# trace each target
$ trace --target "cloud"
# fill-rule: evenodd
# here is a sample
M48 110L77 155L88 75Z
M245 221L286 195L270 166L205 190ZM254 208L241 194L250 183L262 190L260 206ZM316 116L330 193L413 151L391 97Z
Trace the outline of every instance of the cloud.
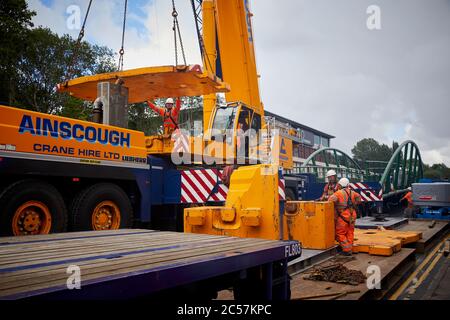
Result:
M172 29L172 8L171 1L163 0L146 1L142 0L138 1L128 1L127 27L125 37L125 45L124 68L134 68L155 65L171 65L175 63L173 34ZM96 44L108 46L116 52L120 50L121 42L124 4L124 0L94 0L85 28L85 40ZM88 2L84 0L63 0L45 4L39 0L28 0L29 8L39 13L34 18L35 25L48 27L59 34L69 34L75 38L78 36L79 30L70 30L67 26L68 15L66 11L69 6L76 5L81 8L81 20L83 20L87 9ZM201 63L193 16L190 1L176 1L179 14L179 21L188 64Z
M333 145L349 153L356 141L369 136L389 145L395 140L400 142L410 139L418 144L425 162L429 163L444 162L450 166L450 128L449 124L450 84L450 5L448 1L401 0L397 1L379 0L375 2L381 9L382 30L369 31L366 26L366 9L374 1L356 0L332 1L311 1L285 0L281 3L268 0L253 1L254 24L259 72L261 76L261 93L267 109L336 136Z
M450 129L449 122L450 92L450 3L445 0L428 1L424 0L376 0L381 10L381 30L371 31L366 28L367 7L375 3L371 0L281 0L258 0L251 3L258 70L261 75L261 95L266 109L336 136L333 145L349 153L353 145L362 138L371 137L389 145L395 140L400 142L410 139L418 144L426 163L443 162L450 166ZM174 64L174 49L172 29L171 1L163 0L131 1L125 48L125 68ZM95 0L86 30L87 41L109 46L117 52L120 44L123 0ZM50 1L28 0L30 7L38 12L34 23L47 26L60 34L69 33L76 37L78 33L67 29L65 11L70 4L80 4L83 15L88 1L75 0ZM176 1L188 63L201 63L190 1Z

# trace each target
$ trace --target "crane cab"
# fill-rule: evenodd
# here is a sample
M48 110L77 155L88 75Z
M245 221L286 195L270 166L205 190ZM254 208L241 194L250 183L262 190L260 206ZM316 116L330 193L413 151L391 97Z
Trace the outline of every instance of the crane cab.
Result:
M258 161L258 147L260 143L260 136L263 125L263 117L245 104L241 102L233 102L225 105L218 105L213 111L210 123L210 127L204 134L207 146L205 152L207 156L213 156L219 159L221 158L228 163L235 159L240 163L248 163L248 161ZM222 152L222 156L217 152ZM215 150L215 154L211 153Z

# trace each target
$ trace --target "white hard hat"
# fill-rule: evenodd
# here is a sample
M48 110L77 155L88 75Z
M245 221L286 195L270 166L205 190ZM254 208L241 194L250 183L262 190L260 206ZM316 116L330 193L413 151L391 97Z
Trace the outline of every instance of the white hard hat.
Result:
M345 178L341 178L338 183L340 185L344 188L346 188L349 184L350 183L349 179Z
M410 187L408 187L407 190L411 191L413 189Z
M166 104L174 104L174 100L172 98L168 98L166 101Z
M326 176L327 178L331 176L336 176L337 174L335 170L329 170L328 172L327 170Z

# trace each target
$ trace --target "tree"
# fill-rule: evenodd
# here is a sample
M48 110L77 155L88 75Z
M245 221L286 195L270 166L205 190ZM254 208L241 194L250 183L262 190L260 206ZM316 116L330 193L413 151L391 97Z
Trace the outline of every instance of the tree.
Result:
M68 115L77 118L86 118L81 107L77 113L73 106L77 104L82 106L83 102L67 95L57 92L56 84L63 82L72 76L76 77L115 70L112 50L83 42L76 48L76 41L67 35L60 37L47 28L35 28L28 33L28 44L22 52L17 66L18 72L18 80L15 85L15 95L12 105L45 113ZM69 65L76 49L78 53L73 63L73 74L69 76Z
M76 41L67 35L61 37L45 28L33 28L32 18L36 13L29 10L26 0L1 0L0 5L0 32L2 36L2 44L0 48L0 103L41 112L65 115L76 118L87 119L88 105L66 94L56 93L56 84L63 82L70 77L74 77L97 73L107 72L115 70L114 53L109 48L93 45L83 42L76 46ZM73 60L73 74L68 75L69 65Z
M137 104L133 104L128 107L128 125L130 129L144 132L147 135L154 135L162 133L163 120L160 116L150 110L145 103L139 103Z
M2 0L0 3L0 30L2 39L2 43L0 47L0 104L6 104L13 105L14 89L14 84L17 80L17 67L21 54L26 47L29 28L33 27L32 18L36 13L29 10L26 0Z
M423 165L424 173L424 178L434 179L439 180L449 180L450 178L450 168L449 168L443 163L441 164L434 164L431 166L425 164Z
M351 151L355 160L361 164L364 164L367 160L384 161L389 161L394 151L388 146L384 144L380 144L379 142L372 138L366 138L357 142L353 149ZM395 143L392 145L395 146Z

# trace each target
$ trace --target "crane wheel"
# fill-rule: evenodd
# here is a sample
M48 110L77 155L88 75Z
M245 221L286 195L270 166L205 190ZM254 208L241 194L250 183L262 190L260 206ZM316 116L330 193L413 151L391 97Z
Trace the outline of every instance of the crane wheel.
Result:
M72 217L71 222L73 231L100 230L116 230L122 228L130 228L132 224L133 209L130 201L126 193L117 185L110 183L100 183L91 186L81 191L74 199L72 205Z
M5 236L12 236L57 233L66 231L67 221L67 210L63 198L56 188L45 182L34 180L22 180L12 184L2 191L0 195L0 235Z

